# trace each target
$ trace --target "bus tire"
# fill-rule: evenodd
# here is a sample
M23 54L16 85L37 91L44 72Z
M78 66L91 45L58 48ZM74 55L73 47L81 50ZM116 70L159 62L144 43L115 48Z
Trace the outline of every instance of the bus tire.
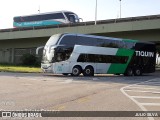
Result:
M128 68L124 74L124 76L133 76L133 69L132 68Z
M72 70L72 71L71 75L74 76L79 76L81 74L82 70L80 66L74 66Z
M94 76L94 70L92 66L87 66L83 71L83 75L86 76Z
M134 71L134 75L137 76L141 76L142 74L142 70L139 68L135 68Z

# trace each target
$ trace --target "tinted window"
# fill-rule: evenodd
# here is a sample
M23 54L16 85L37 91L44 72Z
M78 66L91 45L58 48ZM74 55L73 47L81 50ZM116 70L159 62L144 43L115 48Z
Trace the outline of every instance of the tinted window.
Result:
M96 46L97 39L96 38L86 37L80 36L78 37L78 41L79 43L77 44L81 45L92 46Z
M89 54L81 54L77 60L77 62L95 62L95 55Z
M135 43L133 42L125 42L124 48L131 49L133 49L135 47Z
M67 35L69 36L64 36L61 40L60 45L73 46L76 44L78 44L77 37L75 36Z
M43 20L56 19L64 19L64 15L61 13L53 13L55 14L51 14L41 15L41 19Z
M46 20L55 19L65 19L63 14L61 13L54 13L50 14L39 15L31 16L19 17L15 17L14 20L16 22L23 22L36 21Z
M105 47L109 47L118 48L122 48L123 46L123 45L122 41L115 40L105 39L105 41L103 45L101 46Z
M74 15L70 15L68 20L72 23L73 23L77 22L74 20L76 20Z
M118 56L108 55L104 55L90 54L80 54L79 59L78 57L77 62L89 62L104 63L118 63L123 64L127 63L128 59L128 56Z
M65 14L69 21L70 19L70 15L74 16L72 15L75 13L69 12L65 12Z
M104 39L100 39L98 38L96 42L96 46L104 47L105 41Z
M23 22L24 21L22 17L14 17L14 21L17 22Z

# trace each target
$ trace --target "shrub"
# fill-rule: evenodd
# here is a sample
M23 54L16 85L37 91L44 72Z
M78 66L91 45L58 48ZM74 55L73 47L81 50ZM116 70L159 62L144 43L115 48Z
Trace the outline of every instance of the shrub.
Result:
M37 57L35 55L31 54L23 54L22 58L21 56L22 65L29 66L40 66L40 62L39 62Z

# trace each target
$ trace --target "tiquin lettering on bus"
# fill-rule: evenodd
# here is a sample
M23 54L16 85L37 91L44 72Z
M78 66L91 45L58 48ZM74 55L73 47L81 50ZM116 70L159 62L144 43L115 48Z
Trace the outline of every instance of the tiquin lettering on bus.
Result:
M141 51L134 51L136 52L136 56L149 57L154 57L154 52Z

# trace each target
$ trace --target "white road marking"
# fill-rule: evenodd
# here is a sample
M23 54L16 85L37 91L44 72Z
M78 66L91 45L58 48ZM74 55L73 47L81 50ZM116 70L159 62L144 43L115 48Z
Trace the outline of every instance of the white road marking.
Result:
M133 98L141 98L154 99L160 99L160 97L158 97L152 96L154 97L148 96L130 96Z
M146 106L160 106L160 103L140 103L141 105Z
M160 92L158 91L146 91L134 90L124 90L127 91L136 92L149 93L154 93L159 94Z
M160 84L160 81L157 80L157 78L155 79L153 79L146 81L138 83L123 87L120 89L122 93L130 99L135 103L144 111L148 111L145 107L146 105L151 106L151 105L156 106L160 106L160 103L141 103L136 100L136 98L144 98L149 99L147 98L152 99L159 99L159 97L144 96L131 96L124 91L139 92L147 92L156 93L160 93L160 92L154 91L145 91L141 90L143 91L137 90L137 88L135 87L139 86L137 87L143 86L145 89L147 85L153 85L153 84L160 85L159 82ZM148 117L149 120L154 120L154 118L152 117ZM158 90L156 89L150 88L153 90ZM136 90L133 90L134 87Z
M142 84L138 84L141 85L154 85L152 86L160 85L160 83L144 83Z
M156 90L160 90L159 88L153 88L147 87L143 88L139 86L139 87L130 86L129 90L130 89L134 89L132 88L137 89L151 89Z

